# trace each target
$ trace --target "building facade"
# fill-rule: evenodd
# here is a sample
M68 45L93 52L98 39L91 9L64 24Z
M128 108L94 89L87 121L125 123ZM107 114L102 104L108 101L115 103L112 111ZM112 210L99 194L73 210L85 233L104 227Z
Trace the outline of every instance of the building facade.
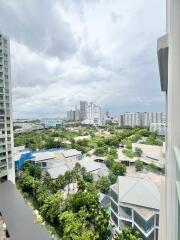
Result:
M45 127L46 128L56 127L64 125L63 124L63 120L61 119L42 119L41 121L41 125L42 123Z
M82 121L87 119L87 112L88 102L86 101L80 101L80 120Z
M166 124L164 123L151 123L150 126L150 132L156 132L158 136L159 135L165 136L166 130Z
M142 179L130 177L119 177L117 183L111 186L110 192L111 206L111 220L115 228L114 228L117 233L121 233L123 229L130 227L136 228L140 232L143 239L146 240L158 240L159 222L159 212L160 198L160 194L156 186L152 182Z
M10 54L10 42L8 38L2 34L0 32L0 182L1 182L7 179L12 180L10 181L15 182L15 178L13 158L13 134L12 113L12 104L11 81L11 77Z
M120 119L119 124L121 126L137 127L136 126L150 127L150 124L153 123L164 123L165 119L163 112L137 112L133 113L127 112L122 115L120 115Z
M161 199L162 203L160 218L160 240L180 240L180 147L180 96L179 92L180 88L180 23L180 0L167 0L167 15L167 34L160 38L157 45L158 56L160 77L161 89L165 94L166 100L167 125L166 142L166 178L164 186L162 185Z
M87 119L89 122L89 124L96 125L101 125L102 123L101 111L101 107L97 105L92 102L90 102L87 107Z

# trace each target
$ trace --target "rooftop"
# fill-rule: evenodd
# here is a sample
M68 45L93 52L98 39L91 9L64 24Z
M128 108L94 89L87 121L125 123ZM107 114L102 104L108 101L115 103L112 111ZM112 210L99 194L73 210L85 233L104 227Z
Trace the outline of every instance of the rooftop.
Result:
M78 156L76 155L81 155L81 152L76 150L77 149L68 149L70 150L66 150L62 152L65 158L66 157L67 159L67 157Z
M125 203L133 205L152 209L157 209L157 211L160 207L160 194L158 190L158 189L154 183L148 180L132 177L124 177L120 176L117 183L111 186L111 187L114 191L118 193L119 197L119 201Z
M34 221L35 221L32 210L26 205L24 200L20 193L16 188L14 184L9 181L3 182L5 183L0 184L0 211L7 228L8 232L10 236L10 239L15 240L38 240L42 239L45 240L49 240L51 239L50 235L46 229L46 228L40 225L39 223L35 224Z

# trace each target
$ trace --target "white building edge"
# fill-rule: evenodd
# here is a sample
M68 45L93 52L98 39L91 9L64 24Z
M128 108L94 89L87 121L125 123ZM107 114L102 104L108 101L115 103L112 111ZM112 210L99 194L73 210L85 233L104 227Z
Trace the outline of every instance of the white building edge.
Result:
M179 150L180 144L180 0L167 0L167 34L158 40L158 55L160 75L161 84L161 88L166 94L166 108L167 116L166 151L166 177L165 184L162 188L161 200L160 223L160 231L159 240L180 240L180 148Z

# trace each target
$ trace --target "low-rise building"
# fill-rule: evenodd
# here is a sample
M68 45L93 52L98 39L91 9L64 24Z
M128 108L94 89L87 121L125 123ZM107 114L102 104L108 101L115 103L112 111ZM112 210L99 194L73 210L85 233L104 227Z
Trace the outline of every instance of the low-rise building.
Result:
M67 163L73 167L74 167L76 162L82 159L82 154L81 152L76 150L77 149L62 150L64 149L53 149L49 150L33 152L32 154L32 158L30 160L33 164L37 164L38 165L42 168L44 169L48 169L53 167L57 167L59 164L62 165L62 163Z
M144 240L158 240L159 222L160 195L160 194L158 189L154 183L148 180L138 178L130 177L118 177L117 183L111 186L110 194L111 202L111 220L114 226L117 233L122 232L123 229L129 227L133 227L137 229L141 234Z
M18 147L14 147L14 159L15 167L15 171L19 171L22 166L23 165L25 161L29 161L32 157L32 151L27 150L26 151L25 146L20 146Z
M61 126L63 125L63 120L61 119L43 119L41 120L41 124L42 124L46 127L44 128L49 128Z
M164 147L162 146L150 145L137 143L133 143L132 146L132 151L135 152L136 150L136 148L140 148L142 150L142 154L140 158L143 162L148 164L152 162L153 163L157 166L161 168L164 167L165 161L164 151Z
M31 131L41 130L44 129L44 126L38 123L37 125L37 123L33 123L31 120L25 119L18 119L14 121L13 122L14 132L17 133L19 133Z

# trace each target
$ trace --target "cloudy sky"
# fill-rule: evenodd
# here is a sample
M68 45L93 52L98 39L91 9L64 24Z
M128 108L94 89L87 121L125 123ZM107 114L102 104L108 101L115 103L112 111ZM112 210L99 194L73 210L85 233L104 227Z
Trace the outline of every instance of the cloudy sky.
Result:
M164 109L164 97L160 90L156 52L156 41L158 37L165 33L165 0L160 0L0 0L0 30L11 38L11 57L13 92L13 108L15 117L51 117L64 115L66 110L73 108L81 100L93 101L102 106L104 110L109 110L116 115L125 111L160 111Z

